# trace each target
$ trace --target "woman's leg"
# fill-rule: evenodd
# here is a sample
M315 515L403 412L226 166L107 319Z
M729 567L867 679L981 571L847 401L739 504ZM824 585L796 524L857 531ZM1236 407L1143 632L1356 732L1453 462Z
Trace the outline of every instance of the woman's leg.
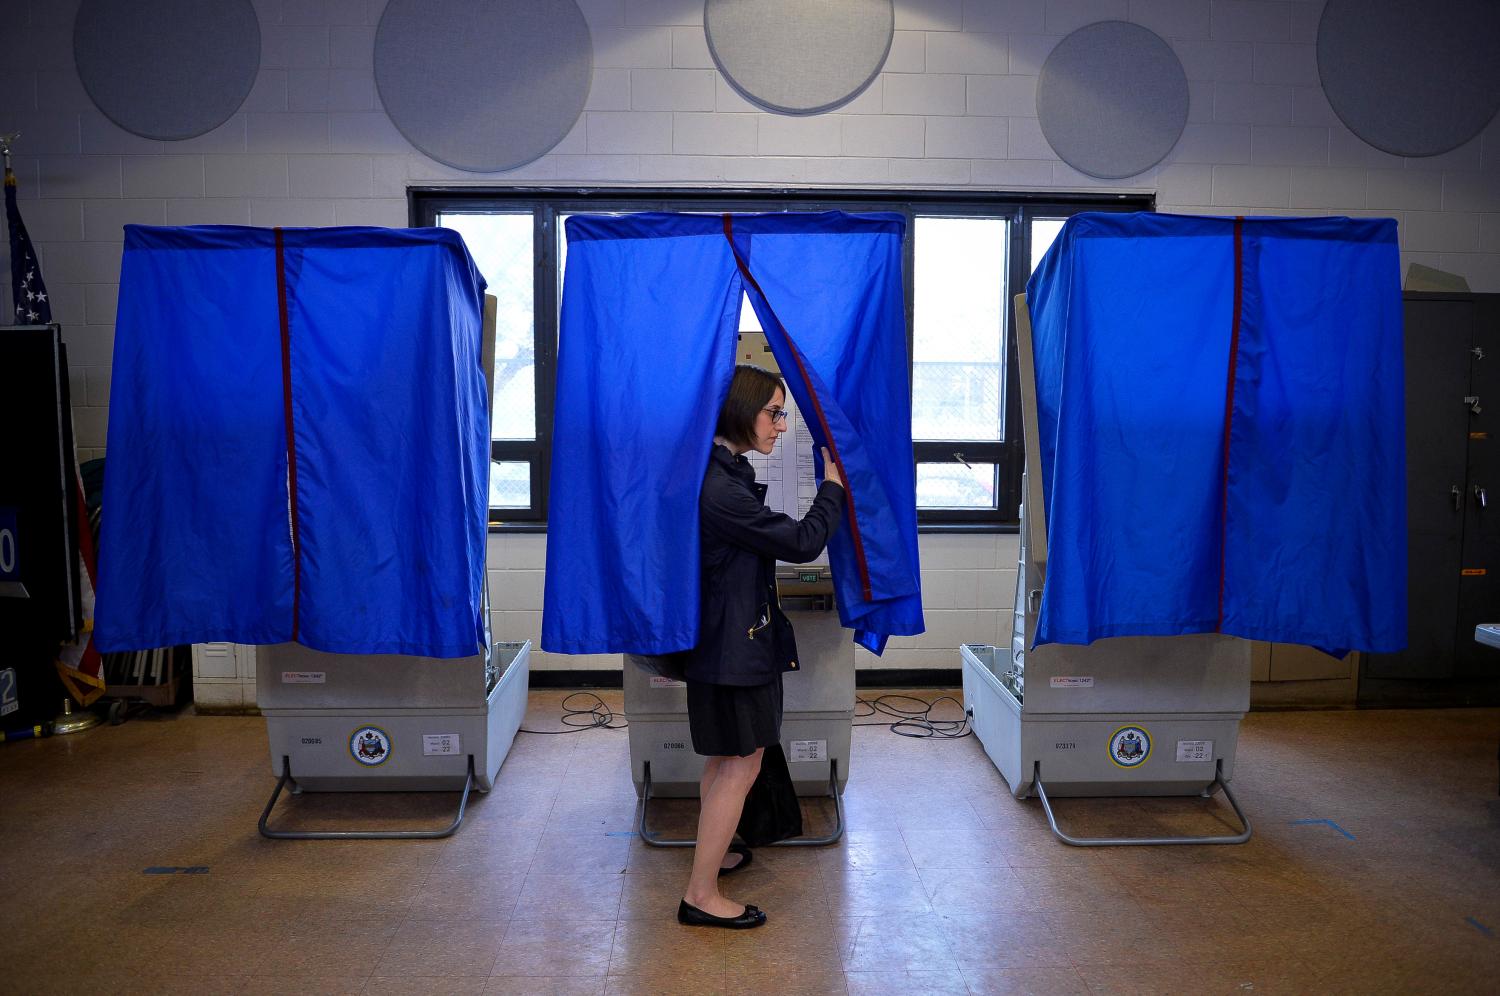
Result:
M733 917L743 912L743 904L731 902L720 895L718 889L718 872L739 821L745 798L759 771L763 749L747 757L712 758L706 766L692 873L684 897L689 904L716 916ZM718 760L713 780L709 782L707 767Z
M712 756L705 759L704 771L700 781L700 800L708 798L712 786L717 777L724 758L720 756ZM739 853L727 853L721 861L721 870L736 867L743 859Z

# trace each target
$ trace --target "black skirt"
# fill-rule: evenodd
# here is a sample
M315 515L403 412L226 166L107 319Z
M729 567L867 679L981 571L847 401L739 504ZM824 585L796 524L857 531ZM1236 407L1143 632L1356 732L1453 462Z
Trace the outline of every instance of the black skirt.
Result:
M733 686L687 680L687 698L690 733L694 751L703 756L749 756L757 749L779 743L782 718L782 681L779 675L771 682L754 686Z

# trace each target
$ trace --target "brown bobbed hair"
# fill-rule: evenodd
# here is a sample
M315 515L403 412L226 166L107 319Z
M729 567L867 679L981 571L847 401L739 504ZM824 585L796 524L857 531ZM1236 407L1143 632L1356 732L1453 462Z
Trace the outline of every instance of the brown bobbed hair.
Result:
M719 414L714 433L738 446L752 447L755 436L754 426L759 413L768 405L778 387L785 393L784 384L779 376L761 367L748 364L738 364L735 369L728 393Z

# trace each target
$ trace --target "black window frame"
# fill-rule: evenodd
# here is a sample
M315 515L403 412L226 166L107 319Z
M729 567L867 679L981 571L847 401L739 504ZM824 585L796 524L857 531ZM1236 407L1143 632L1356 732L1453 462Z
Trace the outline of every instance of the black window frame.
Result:
M700 188L468 186L432 185L407 187L409 224L416 227L435 227L440 213L531 213L533 222L536 439L516 441L491 439L491 460L525 462L530 466L531 506L525 509L490 509L491 530L537 531L545 530L554 410L560 288L558 222L559 215L656 211L748 212L845 210L897 212L908 220L902 251L909 384L913 373L915 220L918 216L995 218L1008 220L1008 294L1021 293L1030 275L1031 219L1064 217L1084 211L1154 211L1156 195L1094 192L913 191L892 189ZM965 461L997 465L997 509L918 509L919 531L1016 531L1023 464L1014 310L1009 299L1001 304L1005 345L1005 439L996 443L960 440L914 442L914 465Z

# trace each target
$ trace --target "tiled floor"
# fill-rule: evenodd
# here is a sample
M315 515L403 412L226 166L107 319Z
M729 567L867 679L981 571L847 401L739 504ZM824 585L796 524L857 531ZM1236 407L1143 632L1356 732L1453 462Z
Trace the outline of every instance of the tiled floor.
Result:
M855 730L845 840L827 849L761 849L747 872L725 880L727 893L769 910L768 927L741 933L679 927L674 919L689 852L648 848L632 835L635 807L625 733L597 730L562 736L520 735L492 794L475 800L466 826L451 840L431 842L271 842L254 829L271 785L263 720L179 715L0 748L0 992L498 993L1266 993L1494 992L1500 972L1500 803L1495 766L1500 710L1463 711L1254 713L1244 723L1233 784L1257 831L1245 847L1073 849L1052 840L1036 801L1016 802L975 740L907 740L878 725ZM1214 826L1221 805L1178 800L1061 800L1060 818L1087 831ZM438 824L454 797L327 795L294 799L282 819ZM562 692L533 692L528 726L554 727ZM693 803L674 803L663 826L690 822ZM205 867L203 874L144 874L157 866Z

